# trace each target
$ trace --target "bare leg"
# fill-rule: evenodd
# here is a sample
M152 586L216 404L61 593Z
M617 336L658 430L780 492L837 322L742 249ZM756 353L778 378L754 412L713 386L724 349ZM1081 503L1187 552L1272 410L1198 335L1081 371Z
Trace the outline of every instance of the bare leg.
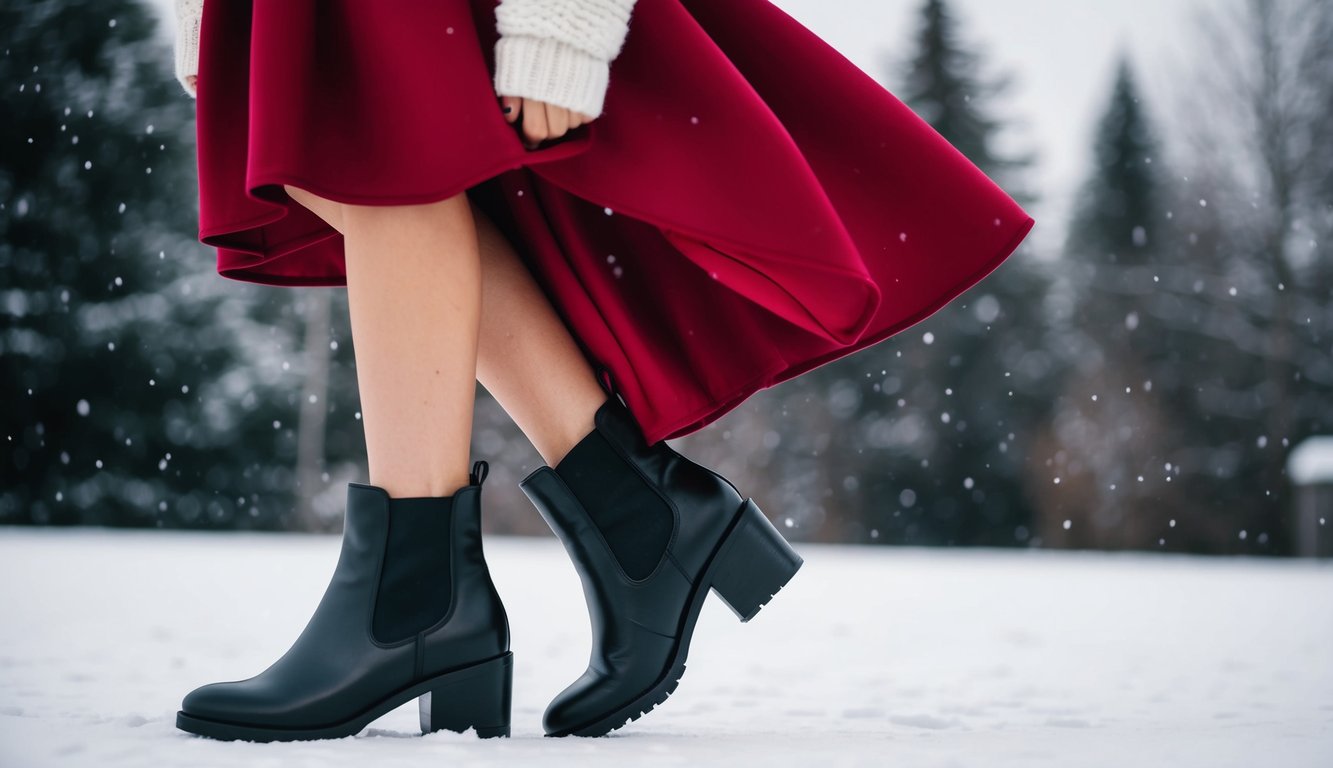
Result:
M594 428L593 414L608 397L596 378L595 371L506 237L480 209L473 208L480 248L482 268L482 309L477 364L477 378L531 441L548 465L555 466L571 448Z
M436 203L404 206L358 206L329 201L300 188L285 187L291 197L321 217L344 236L349 308L371 484L384 488L391 497L446 496L467 485L474 403L481 300L481 272L476 228L465 192Z

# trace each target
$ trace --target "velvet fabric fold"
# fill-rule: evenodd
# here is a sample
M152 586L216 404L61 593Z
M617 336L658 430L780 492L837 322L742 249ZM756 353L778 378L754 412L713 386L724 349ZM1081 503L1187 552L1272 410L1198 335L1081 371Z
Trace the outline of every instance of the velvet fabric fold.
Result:
M496 0L409 0L375 5L349 0L254 0L205 4L200 53L198 120L201 241L217 248L217 272L227 278L283 286L340 286L346 283L341 236L285 194L284 182L342 202L375 205L422 203L465 192L509 237L587 356L610 374L650 442L684 435L711 423L758 391L894 335L932 314L998 268L1035 224L1015 201L889 91L768 0L638 0L622 52L613 62L602 116L535 151L524 148L517 127L505 122L493 89Z

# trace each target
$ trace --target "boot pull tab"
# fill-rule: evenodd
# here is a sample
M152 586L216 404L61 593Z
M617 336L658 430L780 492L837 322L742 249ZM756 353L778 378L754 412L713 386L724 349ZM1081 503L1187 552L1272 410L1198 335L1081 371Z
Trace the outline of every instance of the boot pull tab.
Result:
M474 463L471 473L471 485L481 486L489 471L488 463L484 460L479 460Z

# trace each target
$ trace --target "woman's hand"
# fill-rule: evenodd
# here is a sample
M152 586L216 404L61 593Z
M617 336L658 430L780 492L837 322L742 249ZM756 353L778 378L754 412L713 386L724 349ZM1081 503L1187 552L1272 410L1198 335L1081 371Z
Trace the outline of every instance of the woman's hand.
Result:
M525 146L529 149L535 149L542 141L556 139L564 135L567 131L590 122L594 118L582 113L534 99L509 96L500 96L502 109L508 107L509 111L503 115L510 124L522 118L521 130Z

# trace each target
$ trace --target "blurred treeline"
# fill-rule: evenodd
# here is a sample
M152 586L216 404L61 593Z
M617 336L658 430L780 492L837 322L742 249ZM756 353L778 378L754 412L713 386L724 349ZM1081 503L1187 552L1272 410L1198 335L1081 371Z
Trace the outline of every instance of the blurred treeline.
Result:
M1308 435L1328 432L1333 394L1333 260L1333 4L1320 0L1230 0L1210 5L1180 42L1199 53L1197 70L1150 73L1178 84L1176 104L1148 104L1132 61L1123 60L1113 82L1087 84L1106 93L1099 128L1087 147L1094 161L1058 253L1043 253L1031 239L982 283L905 333L759 393L720 421L672 444L750 491L794 539L904 544L1128 548L1219 553L1286 553L1291 488L1282 468L1288 450ZM217 277L211 249L198 244L192 103L176 83L157 15L136 0L61 0L0 6L0 322L4 450L0 460L0 523L335 530L349 480L366 480L345 290L265 287ZM1012 76L995 75L950 3L924 0L912 41L885 41L912 53L878 75L889 88L1025 206L1040 200L1030 178L1041 154L1002 151L1015 118L1003 116ZM537 533L547 530L515 483L542 460L479 385L473 456L489 460L487 527L494 531Z

